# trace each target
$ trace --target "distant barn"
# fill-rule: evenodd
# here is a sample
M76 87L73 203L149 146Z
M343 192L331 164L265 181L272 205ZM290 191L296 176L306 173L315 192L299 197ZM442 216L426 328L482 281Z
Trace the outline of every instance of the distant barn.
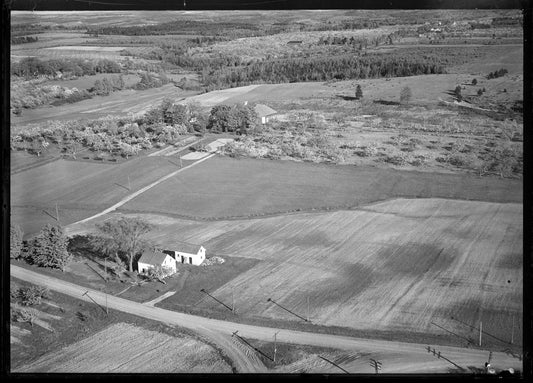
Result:
M272 116L278 114L276 113L278 112L264 104L257 104L254 106L254 110L260 119L262 124L266 124Z

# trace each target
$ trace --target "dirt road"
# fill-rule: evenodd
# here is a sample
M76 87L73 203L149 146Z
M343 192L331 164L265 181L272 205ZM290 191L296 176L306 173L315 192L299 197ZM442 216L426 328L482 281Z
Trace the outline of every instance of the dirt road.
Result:
M237 329L240 336L265 341L272 341L275 333L279 332L277 336L278 342L308 345L346 350L356 350L360 352L397 352L410 355L409 359L415 365L422 363L435 363L435 357L426 351L427 344L420 344L358 338L306 332L256 326L223 321L180 313L149 306L112 296L107 296L107 303L109 308L125 312L171 325L181 326L207 336L211 335L211 339L222 347L226 348L228 355L232 355L238 367L239 372L254 372L259 371L263 368L255 364L251 365L250 358L246 359L242 355L243 351L238 347L232 347L233 342L227 340ZM49 277L11 264L11 276L29 282L47 287L51 289L83 300L90 301L87 295L82 295L87 291L91 298L103 306L106 298L103 292L93 290L54 278ZM445 346L437 346L438 350L449 359L466 369L467 366L483 366L488 356L488 351ZM508 354L501 352L493 352L492 363L493 367L503 369L511 367L518 370L522 370L522 363ZM442 369L436 372L445 372L450 366L449 362L439 359L442 363ZM402 372L410 371L408 365L402 364Z

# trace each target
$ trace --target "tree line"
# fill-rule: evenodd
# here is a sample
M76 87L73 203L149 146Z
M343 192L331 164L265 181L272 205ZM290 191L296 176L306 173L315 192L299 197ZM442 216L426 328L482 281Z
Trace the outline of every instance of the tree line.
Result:
M11 44L15 45L18 44L22 44L36 42L39 40L37 36L12 36L11 39Z
M112 60L105 59L93 60L72 58L64 59L56 59L42 60L36 57L25 57L19 61L11 64L11 74L20 77L30 78L44 75L47 76L55 76L57 72L64 74L75 76L92 75L99 73L120 73L122 69L118 63Z
M232 68L227 67L216 70L203 69L202 80L208 90L220 88L241 86L259 82L274 83L339 80L411 76L416 75L445 73L445 68L439 61L438 57L406 55L367 55L361 56L346 55L337 57L293 58L255 62L249 65Z

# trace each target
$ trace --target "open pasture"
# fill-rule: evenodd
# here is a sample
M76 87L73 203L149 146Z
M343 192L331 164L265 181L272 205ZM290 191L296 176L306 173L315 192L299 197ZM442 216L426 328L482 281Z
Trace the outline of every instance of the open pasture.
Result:
M185 172L169 179L130 201L122 207L122 211L156 213L202 218L226 218L281 213L292 211L331 208L347 208L398 197L432 197L500 202L522 202L522 181L489 177L481 178L457 174L436 174L344 165L337 166L331 165L242 158L236 159L215 156L195 167L194 171Z
M240 315L286 321L300 320L266 300L271 298L281 305L304 317L308 315L314 324L343 327L366 331L382 331L410 338L409 333L448 335L442 328L455 332L457 343L466 347L468 337L475 343L478 335L476 329L482 320L484 331L502 340L484 337L485 343L508 348L513 330L515 344L520 344L522 305L522 239L522 205L438 199L397 199L352 210L318 213L305 213L258 219L196 222L146 214L141 216L158 225L151 236L154 241L184 241L205 245L207 253L259 259L260 263L210 293L223 302L231 302L234 293L236 310ZM193 306L198 308L226 310L208 297L204 297ZM171 297L161 303L166 307L174 301Z
M42 108L25 110L21 117L11 116L11 123L14 125L23 125L33 123L37 123L50 120L77 120L81 118L85 118L90 119L104 117L108 115L123 116L131 113L135 114L145 112L150 108L161 103L164 98L177 99L199 93L195 91L183 91L172 84L168 84L158 88L154 88L141 91L131 90L126 90L115 92L107 96L96 96L91 99L81 101L71 104L62 105L60 108Z
M214 348L187 335L177 337L125 323L117 323L89 337L55 352L45 355L33 362L18 368L18 372L75 373L159 373L231 373L231 368Z

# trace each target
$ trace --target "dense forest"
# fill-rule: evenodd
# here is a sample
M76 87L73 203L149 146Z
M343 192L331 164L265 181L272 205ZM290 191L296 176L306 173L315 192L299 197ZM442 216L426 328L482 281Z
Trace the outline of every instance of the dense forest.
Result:
M203 84L210 90L229 86L232 87L241 86L257 82L276 83L337 80L358 79L388 77L399 77L426 74L436 74L445 73L444 67L437 57L404 55L367 55L361 56L345 55L336 57L323 57L274 60L253 63L249 65L232 68L228 67L208 71L205 67L202 73Z

